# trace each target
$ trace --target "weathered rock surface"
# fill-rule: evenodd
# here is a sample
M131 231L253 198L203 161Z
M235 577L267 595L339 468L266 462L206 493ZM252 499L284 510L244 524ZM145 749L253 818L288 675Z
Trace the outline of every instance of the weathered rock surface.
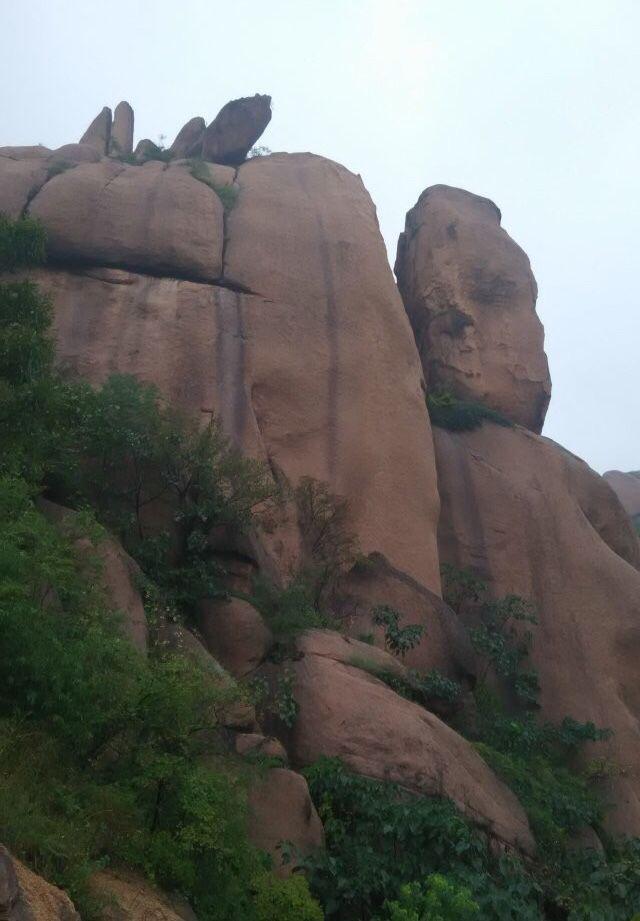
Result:
M632 519L636 519L640 517L640 472L624 472L613 470L605 473L604 478L615 492L627 513Z
M202 117L198 116L189 120L178 133L169 150L175 158L196 157L200 157L202 153L202 142L206 127L205 121Z
M207 647L213 656L235 677L243 677L256 669L266 656L272 644L273 638L260 613L249 602L233 597L227 600L211 599L204 600L198 605L199 617L199 626Z
M85 144L95 148L100 155L104 156L108 153L112 124L112 113L110 107L104 107L92 122L88 128L80 139L80 144Z
M122 870L104 870L94 874L91 880L91 887L94 894L102 904L99 914L101 921L196 921L196 916L187 904L178 899L168 897L146 880L136 874Z
M232 440L248 454L264 459L295 485L302 476L313 476L349 500L350 526L358 536L363 553L382 552L393 565L437 593L440 584L435 535L438 507L431 437L413 336L390 272L373 205L359 178L332 162L310 155L277 155L248 161L238 171L239 199L227 218L224 276L230 289L166 279L154 279L113 269L90 268L77 272L40 272L37 277L54 296L59 358L95 383L115 371L133 373L156 384L169 400L194 414L217 412ZM100 170L107 182L87 177L86 207L79 211L77 180L52 195L67 174L54 178L36 199L45 199L32 212L51 215L52 243L60 239L59 253L71 249L94 262L143 262L157 270L164 259L150 257L149 221L139 221L129 192L141 179L122 180L128 173L158 175L158 163L136 168L105 161L72 171ZM198 251L198 197L190 211L183 196L175 205L158 211L160 234L170 232L191 262ZM281 574L288 573L297 553L293 542L275 534L270 552ZM108 182L97 207L105 221L97 221L90 205ZM159 173L163 177L185 170L177 165ZM72 222L65 214L66 202L77 216ZM188 177L204 194L212 191ZM130 211L133 228L125 228Z
M606 482L583 462L553 442L522 430L486 425L472 433L456 434L434 429L442 510L439 532L442 561L475 569L488 580L495 598L512 592L534 602L540 624L534 628L532 661L540 676L542 717L557 722L568 716L614 730L611 740L594 745L588 757L612 759L622 771L613 775L605 797L617 804L608 821L613 831L640 834L640 692L637 667L640 641L640 547L627 517Z
M500 225L500 210L490 201L460 189L439 185L426 189L407 215L405 229L400 237L395 268L399 287L414 330L429 389L448 389L460 398L480 401L533 431L541 431L550 396L551 384L543 345L544 331L535 311L537 288L527 256Z
M6 146L0 147L0 157L10 158L16 160L27 159L48 158L54 151L40 144L38 145L12 146Z
M61 146L52 153L52 161L77 163L86 162L98 162L102 157L95 148L88 144L74 143Z
M66 894L30 870L23 864L12 856L6 848L0 845L0 917L5 921L79 921L80 917Z
M49 257L55 261L118 265L150 272L212 281L222 273L223 207L216 193L205 184L194 179L183 166L169 167L159 162L150 162L140 166L126 165L108 158L97 163L84 163L51 179L34 198L30 206L30 213L41 220L47 232Z
M288 876L295 868L295 863L283 864L280 846L283 842L291 842L299 853L304 856L324 845L323 826L312 802L306 781L301 775L285 768L273 768L264 775L255 779L249 790L249 837L256 846L272 856L275 872L282 876Z
M487 828L491 835L526 852L533 852L534 844L525 814L515 796L494 774L469 743L430 712L398 695L382 682L351 663L374 653L372 646L352 640L342 646L325 634L315 632L303 638L301 650L307 650L295 664L295 694L299 709L288 747L293 763L307 765L322 756L337 756L357 772L376 779L394 782L417 794L447 796L475 822ZM382 650L375 650L376 656L387 656Z
M0 212L14 219L18 217L23 213L29 202L47 180L48 172L47 160L40 157L28 159L16 159L3 156L0 160Z
M355 637L371 633L377 646L384 647L384 628L373 625L372 612L378 605L388 605L400 614L399 625L417 624L423 627L422 639L417 646L407 652L403 661L408 666L424 672L434 668L450 678L463 679L476 674L475 656L465 627L457 616L440 597L400 570L394 567L380 554L375 553L353 568L341 581L336 608L342 619L342 627Z
M252 97L246 97L228 102L220 111L212 123L207 127L202 140L202 159L228 165L238 165L244 161L248 152L262 134L271 119L271 96L257 94Z
M134 113L132 108L129 103L125 101L121 101L116 107L114 113L108 148L108 153L112 156L121 156L131 154L133 150L134 124Z
M238 755L245 756L259 756L278 759L285 763L287 762L287 754L281 742L276 738L272 736L266 736L259 733L238 733L234 740L234 748Z

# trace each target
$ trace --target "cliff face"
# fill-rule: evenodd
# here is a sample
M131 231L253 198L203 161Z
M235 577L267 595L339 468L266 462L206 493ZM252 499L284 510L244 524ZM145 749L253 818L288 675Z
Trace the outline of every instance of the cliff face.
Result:
M234 446L267 465L274 480L293 488L310 476L347 501L349 526L365 559L343 575L334 610L344 634L317 631L299 639L291 674L299 711L296 729L268 742L252 713L241 726L240 752L267 744L298 768L326 755L339 757L356 771L422 795L443 794L499 842L531 855L536 847L522 804L461 735L428 709L379 680L380 672L415 681L407 666L457 680L468 692L482 677L470 637L475 619L451 608L441 598L440 563L471 571L487 581L492 598L518 595L533 602L538 620L530 658L541 680L541 718L558 723L566 716L614 730L602 751L620 768L606 780L612 831L640 835L640 692L636 664L640 635L640 545L611 487L581 461L539 434L551 392L541 324L535 312L536 286L527 257L500 226L500 213L490 201L443 185L426 190L408 214L395 265L402 299L388 265L374 206L359 176L320 156L283 153L244 159L268 119L263 96L222 112L208 129L199 117L184 126L167 156L149 160L150 141L133 150L133 114L126 105L101 113L78 143L51 152L43 148L0 148L0 213L37 216L48 233L48 265L32 274L54 304L57 359L62 367L98 385L116 371L156 384L166 401L205 423L217 415ZM272 852L283 835L308 849L322 844L322 829L301 776L283 767L253 796L254 838ZM206 644L237 677L262 669L273 639L258 614L245 600L225 607L206 601L200 613ZM307 534L300 516L281 514L244 544L218 547L237 563L284 585L301 562ZM427 390L486 405L516 424L506 427L486 423L472 432L432 431L425 399ZM370 636L371 612L382 604L394 608L402 624L426 629L425 641L392 657L379 624ZM640 482L626 474L606 474L631 516L640 514ZM136 643L146 646L146 627L136 595ZM189 633L200 657L208 654Z
M128 165L105 158L97 163L79 164L49 179L30 199L28 209L47 228L51 266L37 277L54 299L59 361L96 383L115 371L131 373L157 385L172 402L206 420L216 412L239 449L267 461L275 473L295 485L302 475L316 477L348 500L352 523L365 553L382 552L393 564L436 592L440 588L436 535L438 508L433 450L420 369L410 328L389 269L373 205L360 179L338 165L309 154L281 154L251 160L237 169L211 167L219 187L232 188L236 202L226 218L217 192L190 174L188 163ZM269 557L283 576L296 556L296 536L286 532L270 542ZM2 158L0 171L35 161Z

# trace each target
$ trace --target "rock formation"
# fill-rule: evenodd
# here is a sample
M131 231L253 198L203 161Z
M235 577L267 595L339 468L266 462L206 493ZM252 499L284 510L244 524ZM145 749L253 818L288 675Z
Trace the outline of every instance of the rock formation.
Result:
M113 121L110 134L108 152L111 156L117 156L130 155L133 150L134 126L134 113L132 108L128 102L122 101L116 107L113 117Z
M538 290L526 255L500 226L501 213L491 201L458 189L440 185L426 189L407 215L405 231L399 239L396 268L399 287L413 327L429 389L450 390L459 398L481 402L512 420L537 432L541 431L549 399L551 386L546 357L543 350L543 328L534 310Z
M51 267L34 275L55 300L59 361L97 383L114 371L134 373L155 385L180 408L206 419L217 412L232 440L248 454L264 459L294 486L305 475L328 483L333 493L348 498L352 525L364 553L380 552L397 568L436 593L440 586L435 535L438 509L432 444L419 367L411 331L388 266L373 206L358 176L316 155L280 155L247 161L236 173L237 202L226 218L217 194L180 164L131 166L107 159L95 164L82 164L49 180L29 202L29 213L40 218L48 232ZM255 553L266 555L281 576L289 572L297 554L292 523ZM221 182L233 178L230 168L211 166Z
M250 149L261 136L271 119L271 96L255 94L255 96L234 100L226 104L203 134L201 156L205 160L228 165L238 165L244 161Z
M102 156L106 155L109 151L110 140L112 124L112 113L110 107L104 107L92 122L81 138L79 143L92 147Z
M624 472L613 470L605 473L604 478L616 493L626 512L636 524L636 526L640 525L640 472Z
M112 539L99 545L108 606L121 612L126 633L143 654L154 642L206 665L226 689L237 679L278 680L286 660L296 722L262 714L258 704L244 699L219 715L221 733L235 757L277 759L248 790L250 836L285 875L278 845L289 839L303 855L323 845L323 828L300 770L323 756L337 757L367 778L392 781L416 796L446 796L498 846L535 858L536 844L522 804L467 739L393 683L417 681L413 668L459 686L468 699L479 674L478 657L470 641L473 613L451 608L441 597L440 562L466 568L487 581L492 598L514 593L533 602L539 620L530 657L541 679L541 718L557 723L567 716L614 730L598 748L620 768L605 779L610 831L640 834L640 692L636 673L640 634L640 543L611 486L631 516L640 515L640 477L612 471L603 479L557 444L539 436L551 391L541 325L535 312L536 286L527 257L500 226L500 211L488 200L444 185L428 188L409 212L395 262L399 291L389 268L373 204L359 177L324 157L300 153L245 159L271 118L270 97L257 95L228 103L208 127L199 115L185 124L167 152L146 139L133 148L133 111L127 102L101 112L79 142L58 148L0 147L0 213L38 217L48 234L48 264L30 274L54 304L57 361L64 370L97 385L117 371L156 385L163 399L200 423L216 415L232 444L264 465L289 500L247 535L212 534L206 539L229 571L228 598L203 599L193 608L200 632L165 619L147 625L133 562ZM346 525L357 539L358 559L337 578L329 604L341 630L309 630L286 644L268 627L251 594L255 575L284 587L305 562L308 523L291 495L309 476L346 501ZM503 413L513 426L488 424L464 433L431 428L425 394L440 389ZM116 917L140 917L138 909L169 921L186 915L145 884L108 871L95 882L114 895ZM402 657L392 655L385 629L372 625L372 611L381 604L397 612L399 628L421 626L425 638ZM11 919L17 891L6 856L3 911Z
M495 777L470 744L431 713L398 695L361 667L370 663L391 671L397 667L392 656L380 650L373 652L367 644L314 630L303 637L298 646L301 657L295 664L297 700L300 708L290 743L290 750L295 763L310 764L322 756L340 757L350 768L366 776L394 782L415 793L447 796L480 825L487 827L495 838L531 854L535 847L525 814L512 792Z
M566 715L614 730L610 741L598 744L598 757L609 757L622 769L610 778L608 794L617 805L609 817L610 827L621 833L637 834L640 829L640 696L636 670L640 636L640 548L628 520L606 483L583 462L553 442L521 429L506 429L488 423L476 432L455 434L434 428L442 512L439 529L439 543L442 560L460 567L471 567L488 580L494 597L514 593L534 602L539 624L535 633L531 659L540 676L542 717L558 722Z

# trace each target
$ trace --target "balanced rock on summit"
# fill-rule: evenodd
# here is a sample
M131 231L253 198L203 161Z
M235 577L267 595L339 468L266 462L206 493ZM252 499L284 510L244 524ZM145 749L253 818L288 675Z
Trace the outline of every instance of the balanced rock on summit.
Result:
M425 189L414 208L407 213L405 231L400 235L396 264L398 283L416 338L429 390L449 390L459 398L482 402L511 420L539 433L550 398L551 385L543 341L543 328L535 311L537 288L527 256L500 225L501 211L490 201L460 189L439 185Z

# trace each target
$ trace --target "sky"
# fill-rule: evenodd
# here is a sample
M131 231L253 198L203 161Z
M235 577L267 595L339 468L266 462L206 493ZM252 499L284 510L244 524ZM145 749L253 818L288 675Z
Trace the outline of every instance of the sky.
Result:
M260 92L273 96L273 119L260 142L275 150L312 151L335 160L360 173L375 203L392 264L406 213L423 189L438 182L461 187L494 200L503 213L503 225L528 254L539 286L538 312L544 324L554 390L544 432L599 470L640 468L640 389L637 378L640 337L640 0L275 0L28 0L0 0L0 145L43 143L52 148L78 139L101 108L127 98L136 112L136 138L165 136L167 145L190 116L201 115L209 122L227 100Z

